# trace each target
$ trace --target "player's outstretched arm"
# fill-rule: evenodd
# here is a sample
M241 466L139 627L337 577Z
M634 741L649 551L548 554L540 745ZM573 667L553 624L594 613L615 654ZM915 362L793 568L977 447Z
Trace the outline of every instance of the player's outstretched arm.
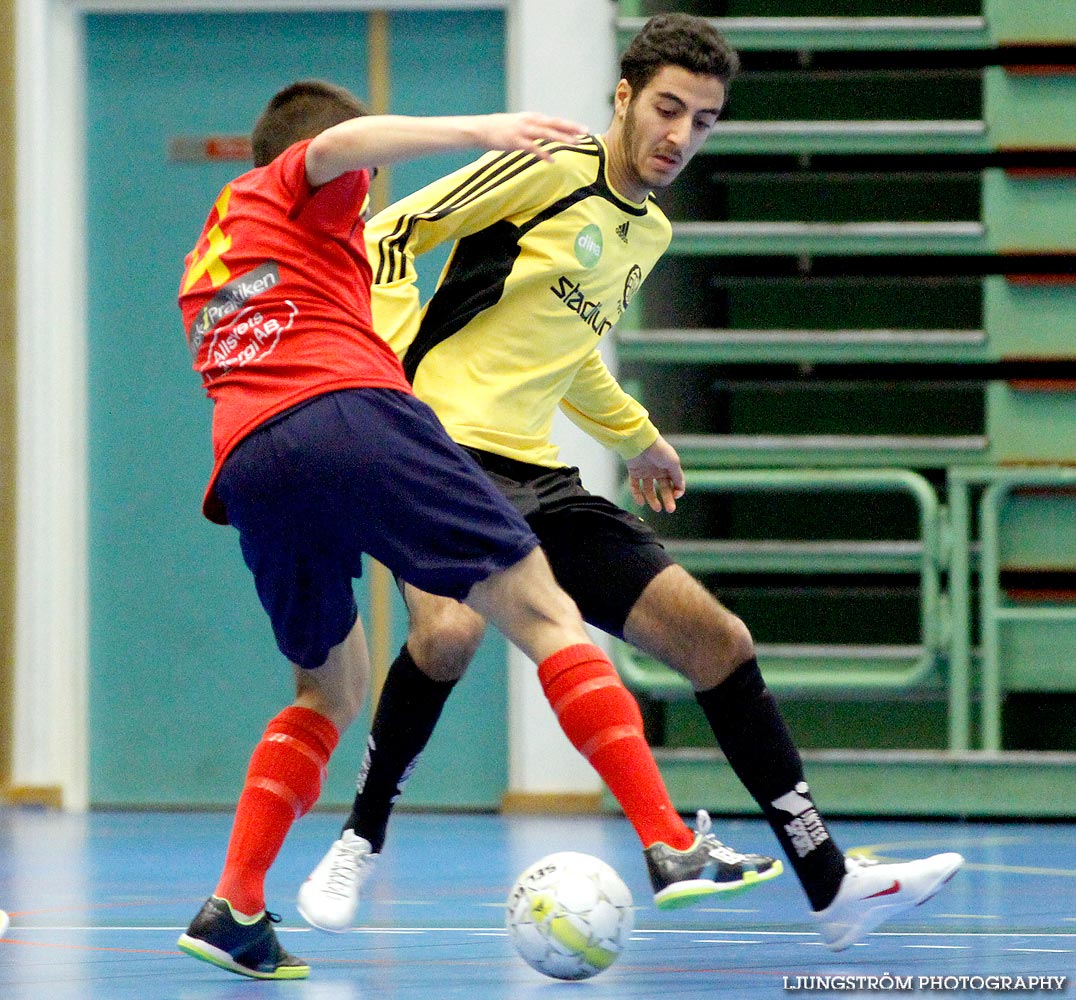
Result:
M549 160L550 154L538 145L539 140L574 143L587 129L572 121L531 112L470 116L422 117L380 115L355 118L327 129L310 142L306 156L307 178L313 186L319 186L348 171L377 166L448 150L474 148L485 150L522 150Z

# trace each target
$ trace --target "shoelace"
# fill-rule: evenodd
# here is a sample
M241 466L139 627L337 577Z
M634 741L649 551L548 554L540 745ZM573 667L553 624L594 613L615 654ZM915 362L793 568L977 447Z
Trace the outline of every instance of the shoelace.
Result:
M696 831L702 839L708 853L712 857L730 864L742 863L746 856L723 844L712 832L712 821L707 811L700 809L696 815Z
M346 847L342 847L335 854L334 860L326 881L326 891L342 896L348 895L360 872L362 865L362 856L357 852Z
M876 866L881 862L876 859L860 856L846 856L846 868L850 865L864 868Z

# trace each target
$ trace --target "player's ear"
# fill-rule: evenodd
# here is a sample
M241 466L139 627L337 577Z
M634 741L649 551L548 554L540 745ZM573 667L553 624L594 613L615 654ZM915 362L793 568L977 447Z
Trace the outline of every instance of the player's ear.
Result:
M631 100L632 94L632 88L626 79L621 79L618 83L614 93L614 114L618 117L622 117L626 112Z

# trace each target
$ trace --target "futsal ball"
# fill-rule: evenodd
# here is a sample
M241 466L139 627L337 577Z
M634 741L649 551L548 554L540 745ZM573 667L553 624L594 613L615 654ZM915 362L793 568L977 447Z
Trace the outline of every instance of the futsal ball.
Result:
M625 947L633 926L632 897L627 887L613 868L596 857L576 852L561 852L546 856L522 872L511 889L507 903L506 925L510 939L522 958L541 974L561 980L579 980L592 977L612 965Z

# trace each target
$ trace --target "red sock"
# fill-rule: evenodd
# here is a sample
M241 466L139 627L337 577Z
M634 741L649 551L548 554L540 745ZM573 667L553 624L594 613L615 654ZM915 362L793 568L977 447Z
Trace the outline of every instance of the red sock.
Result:
M695 839L674 808L643 733L643 721L636 701L623 685L611 662L599 647L581 643L558 651L539 664L539 679L567 737L598 772L630 820L645 848L659 840L680 851L689 847Z
M277 855L292 824L317 802L328 761L339 740L338 729L328 718L308 708L289 706L271 720L251 759L244 788L238 803L223 872L214 895L226 899L239 913L254 916L265 908L264 887L265 877Z

